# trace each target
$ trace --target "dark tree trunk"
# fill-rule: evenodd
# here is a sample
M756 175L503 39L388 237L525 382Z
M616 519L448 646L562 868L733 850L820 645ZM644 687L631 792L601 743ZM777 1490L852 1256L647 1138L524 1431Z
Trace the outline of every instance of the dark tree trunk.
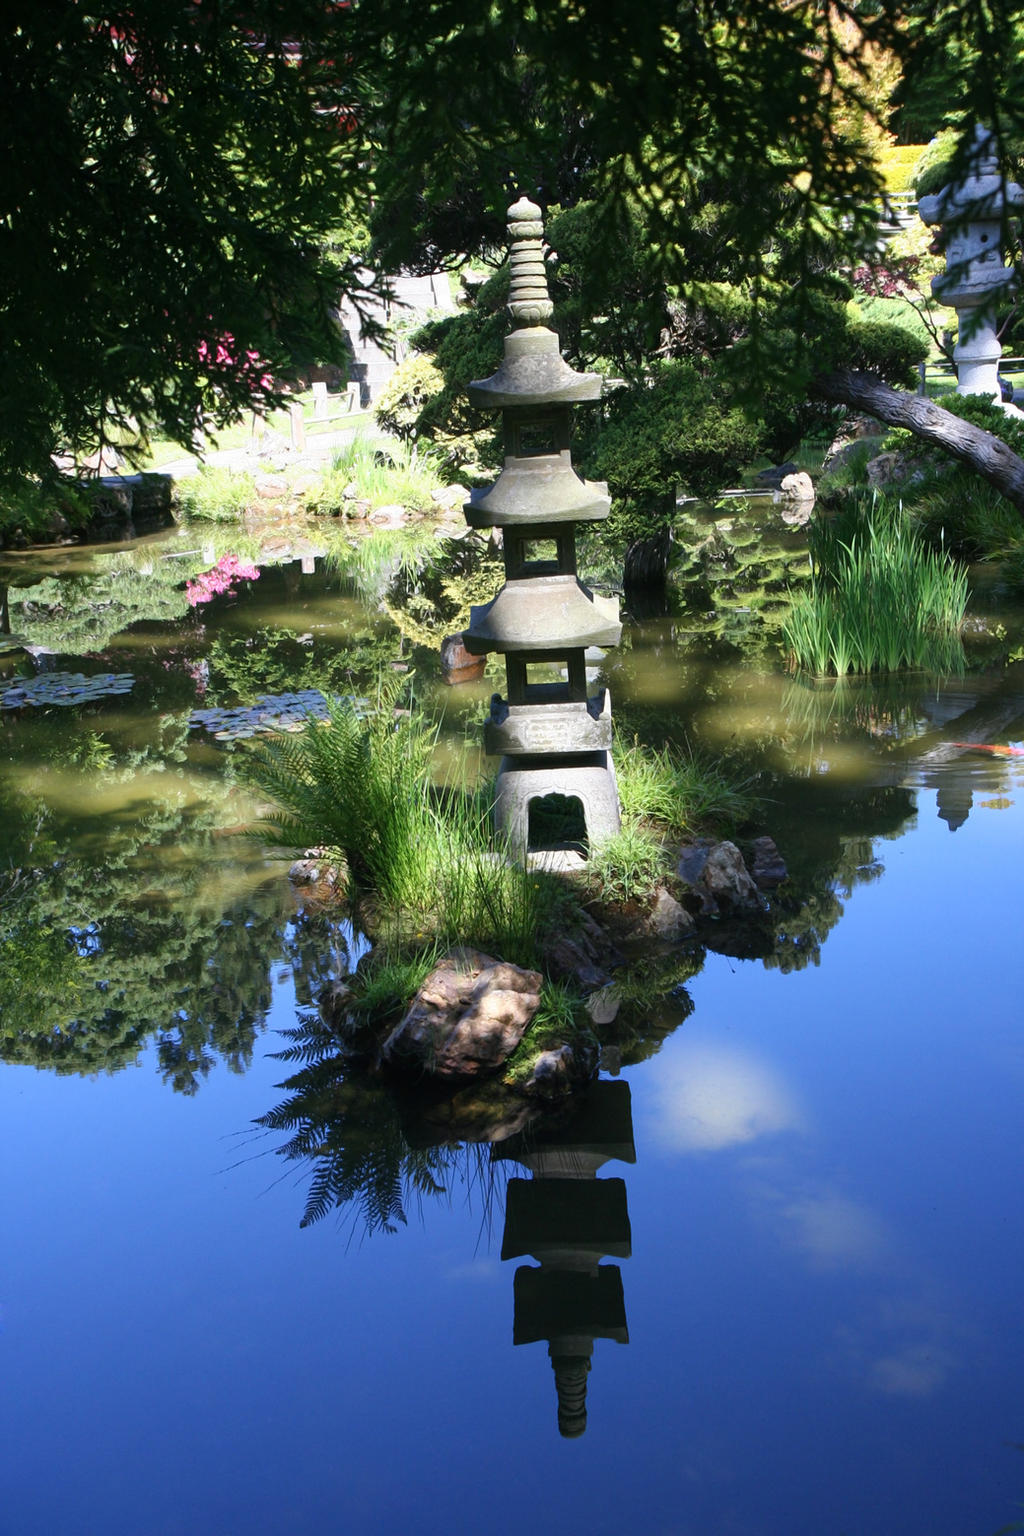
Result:
M838 369L818 376L812 381L811 392L817 398L863 411L888 425L907 429L923 440L935 444L984 478L1024 513L1024 461L996 436L959 418L927 398L894 389L870 373L849 369Z
M644 538L636 540L627 547L624 559L623 583L625 588L650 589L663 589L666 582L670 547L672 540L671 525L667 522L659 527L656 532Z

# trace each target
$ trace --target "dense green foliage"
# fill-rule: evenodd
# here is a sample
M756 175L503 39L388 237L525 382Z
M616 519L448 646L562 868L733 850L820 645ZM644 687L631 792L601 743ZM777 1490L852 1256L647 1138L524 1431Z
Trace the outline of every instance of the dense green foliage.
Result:
M909 432L897 429L887 433L881 448L900 454L899 493L911 527L928 544L966 561L983 560L999 561L1005 582L1018 590L1024 588L1024 530L1019 509L967 466L951 458L937 446L923 442ZM984 397L948 395L943 404L953 415L985 430L1004 441L1017 455L1024 454L1024 423Z
M815 295L836 296L836 272L871 249L890 82L902 76L894 127L920 142L943 124L988 119L1011 150L1021 119L1020 7L1009 0L884 0L871 6L653 0L637 14L595 0L433 0L326 6L319 0L249 0L245 5L140 3L114 19L68 5L13 12L4 33L0 134L7 169L2 208L0 339L5 359L0 477L47 472L53 449L90 450L104 430L119 435L152 427L187 445L201 428L271 402L272 383L304 362L342 360L343 343L330 311L339 292L358 297L365 272L365 221L371 205L378 253L389 269L429 267L492 250L500 240L501 204L518 188L568 210L561 236L569 264L590 269L565 300L572 345L625 367L621 325L603 326L602 287L630 314L629 350L658 341L652 273L665 292L719 279L722 262L759 314L787 295L788 325L813 360L817 333L805 323ZM773 328L752 327L753 361L774 357ZM573 232L574 208L590 200L598 214L590 229Z
M0 489L0 546L9 542L45 542L65 527L73 532L81 530L87 523L92 509L90 499L81 487L69 481L42 485L34 481L23 481Z
M601 429L593 434L587 469L608 483L612 496L630 508L667 508L673 512L677 490L706 498L735 481L740 471L757 457L762 445L762 430L739 407L725 408L713 381L703 377L693 362L678 360L655 365L646 379L612 395Z
M1 37L0 137L6 174L0 207L0 345L5 361L0 414L0 480L47 472L53 450L89 453L108 432L132 435L148 425L186 446L206 422L223 423L275 398L274 376L288 376L301 361L344 359L340 335L329 316L340 287L359 292L356 245L360 188L357 135L346 131L345 86L331 57L338 39L338 13L314 0L252 0L240 7L139 0L120 15L72 5L33 6L8 13ZM327 231L348 224L349 251L328 246Z

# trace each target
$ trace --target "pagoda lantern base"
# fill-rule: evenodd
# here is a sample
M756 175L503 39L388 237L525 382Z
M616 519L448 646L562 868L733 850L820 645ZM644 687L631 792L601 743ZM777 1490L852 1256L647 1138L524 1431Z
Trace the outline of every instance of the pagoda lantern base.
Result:
M558 756L547 754L541 757L507 756L502 758L496 782L494 816L496 829L504 834L515 848L530 848L529 813L531 802L555 795L577 800L581 806L588 848L592 848L619 831L621 824L617 784L611 755L607 750Z

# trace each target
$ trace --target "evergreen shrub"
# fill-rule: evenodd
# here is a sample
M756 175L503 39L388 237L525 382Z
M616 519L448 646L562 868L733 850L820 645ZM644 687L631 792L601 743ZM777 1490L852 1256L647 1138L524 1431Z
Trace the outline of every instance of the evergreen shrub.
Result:
M612 496L631 510L663 510L673 508L676 490L708 498L735 481L742 470L755 460L762 449L762 426L737 407L724 407L713 382L687 360L655 363L647 377L611 395L604 422L590 436L585 457L586 472L608 482Z

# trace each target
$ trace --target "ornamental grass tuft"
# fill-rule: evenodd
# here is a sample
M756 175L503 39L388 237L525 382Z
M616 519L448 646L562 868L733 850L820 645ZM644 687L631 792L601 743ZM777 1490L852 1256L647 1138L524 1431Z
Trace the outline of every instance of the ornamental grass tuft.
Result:
M623 817L656 821L672 832L685 834L709 823L735 825L749 818L757 802L749 780L738 781L704 756L691 750L683 751L668 745L658 749L642 745L636 736L630 743L617 734L612 748Z
M300 734L254 743L247 754L248 777L277 807L257 825L256 834L271 845L291 849L322 845L346 868L351 896L371 895L378 901L381 924L394 944L469 943L519 964L536 964L541 939L568 898L555 876L527 868L515 850L505 849L491 837L489 797L434 785L430 764L437 736L437 725L420 711L395 710L400 683L387 681L371 708L352 701L328 701L326 720L309 720Z

